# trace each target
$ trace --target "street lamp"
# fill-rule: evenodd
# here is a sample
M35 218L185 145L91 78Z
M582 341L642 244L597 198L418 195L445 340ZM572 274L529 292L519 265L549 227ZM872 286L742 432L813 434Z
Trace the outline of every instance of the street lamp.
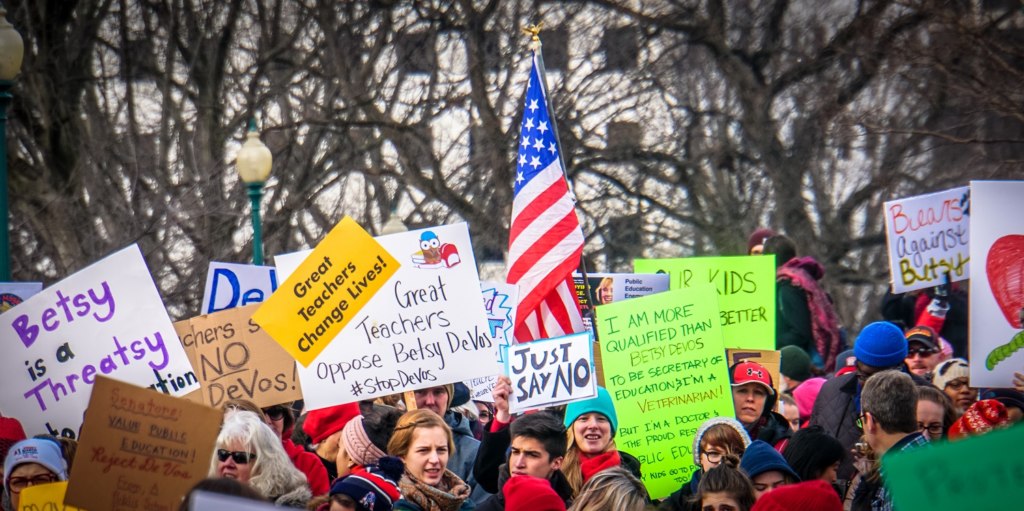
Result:
M23 41L20 35L6 19L6 7L0 6L0 219L0 267L0 282L11 281L10 256L9 221L9 204L7 166L7 147L6 132L7 110L12 101L13 97L10 91L14 84L14 79L20 72L24 51Z
M236 160L237 171L241 180L246 184L251 204L251 214L254 234L253 243L253 264L258 265L263 265L262 236L260 217L260 202L264 185L270 173L272 165L272 155L270 151L262 142L256 129L256 120L251 118L247 135L247 139L238 153Z

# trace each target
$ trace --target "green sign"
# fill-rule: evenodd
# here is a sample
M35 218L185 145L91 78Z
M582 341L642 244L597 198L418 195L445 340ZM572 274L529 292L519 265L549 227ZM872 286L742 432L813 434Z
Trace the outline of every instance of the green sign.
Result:
M639 273L668 273L670 277L670 290L685 289L711 284L717 292L720 317L726 348L776 350L775 338L776 304L776 270L773 256L730 256L726 257L699 257L668 259L634 259L634 272Z
M642 463L643 480L652 498L666 497L689 480L695 468L691 448L697 428L710 417L735 415L715 292L711 286L704 285L596 306L597 326L605 384L614 401L619 421L616 443L618 448L637 457Z
M893 496L894 508L899 511L950 511L1000 509L1019 509L1024 498L1024 461L1020 449L1024 442L1024 425L1017 426L954 442L939 442L909 451L883 456L883 476L887 487Z

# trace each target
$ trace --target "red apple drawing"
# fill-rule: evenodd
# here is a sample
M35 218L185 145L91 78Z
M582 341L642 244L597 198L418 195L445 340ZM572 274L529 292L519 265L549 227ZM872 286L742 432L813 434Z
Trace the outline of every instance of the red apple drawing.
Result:
M1015 234L1004 236L995 241L989 250L986 263L986 270L991 291L1003 314L1011 326L1018 329L1024 328L1021 321L1021 312L1024 307L1024 235Z

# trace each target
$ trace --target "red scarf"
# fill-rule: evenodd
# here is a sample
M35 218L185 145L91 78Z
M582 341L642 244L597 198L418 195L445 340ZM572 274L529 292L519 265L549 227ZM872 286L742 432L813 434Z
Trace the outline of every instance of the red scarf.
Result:
M621 459L617 450L613 449L593 456L580 452L581 468L584 484L594 475L606 469L621 465Z

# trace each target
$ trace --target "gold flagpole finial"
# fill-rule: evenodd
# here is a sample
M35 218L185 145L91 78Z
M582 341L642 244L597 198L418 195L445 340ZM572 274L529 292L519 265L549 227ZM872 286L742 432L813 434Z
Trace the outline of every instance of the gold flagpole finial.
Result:
M538 23L529 25L521 30L531 37L531 42L529 46L533 50L539 49L540 45L540 39L539 34L543 28L543 22Z

